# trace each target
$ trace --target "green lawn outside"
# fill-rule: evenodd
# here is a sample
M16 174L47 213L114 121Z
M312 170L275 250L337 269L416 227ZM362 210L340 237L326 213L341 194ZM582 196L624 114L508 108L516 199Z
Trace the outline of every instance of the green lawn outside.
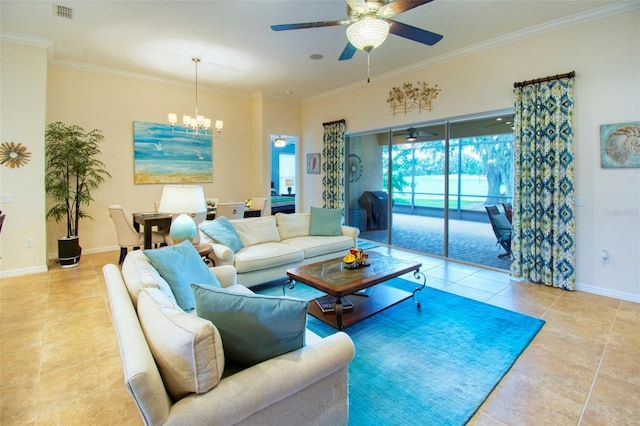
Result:
M425 207L444 208L444 175L431 176L415 176L415 197L414 201L416 206ZM482 208L487 197L488 187L487 181L485 176L473 175L461 175L460 180L460 194L462 194L460 202L461 208L477 209ZM449 187L450 193L449 208L458 209L458 204L457 196L458 192L458 175L451 175L449 178ZM393 197L396 204L403 205L411 205L410 178L404 178L407 183L402 193L394 193Z

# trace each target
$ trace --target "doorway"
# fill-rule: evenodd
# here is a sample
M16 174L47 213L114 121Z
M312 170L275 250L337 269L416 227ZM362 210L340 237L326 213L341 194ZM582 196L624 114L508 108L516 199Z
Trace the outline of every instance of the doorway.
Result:
M286 213L294 213L296 210L296 198L298 179L297 136L291 135L275 134L271 133L269 142L270 146L270 177L271 215L279 212Z

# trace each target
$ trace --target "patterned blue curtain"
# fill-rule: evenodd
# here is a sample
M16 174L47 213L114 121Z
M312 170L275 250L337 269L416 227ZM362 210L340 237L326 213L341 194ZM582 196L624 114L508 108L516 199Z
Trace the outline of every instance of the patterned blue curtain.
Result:
M345 141L345 134L346 124L345 120L337 121L323 124L324 128L323 147L322 155L323 159L322 163L323 177L323 195L324 208L341 209L344 207L344 163Z
M575 262L574 166L573 141L573 78L572 74L568 77L541 82L524 83L515 89L515 177L511 273L513 277L574 291L576 285Z

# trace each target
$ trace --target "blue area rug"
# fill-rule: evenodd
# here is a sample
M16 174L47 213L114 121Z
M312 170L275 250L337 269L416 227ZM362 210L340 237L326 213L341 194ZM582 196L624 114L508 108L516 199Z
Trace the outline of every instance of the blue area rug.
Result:
M416 295L423 305L420 309L409 299L346 329L356 346L356 355L349 368L350 414L350 425L464 425L474 414L489 394L542 327L545 321L427 287ZM297 283L293 290L287 290L287 295L310 299L322 294L316 290ZM317 334L325 336L335 333L334 329L309 315L308 327ZM401 279L394 279L385 284L411 291L417 284ZM282 286L259 290L263 294L282 295Z

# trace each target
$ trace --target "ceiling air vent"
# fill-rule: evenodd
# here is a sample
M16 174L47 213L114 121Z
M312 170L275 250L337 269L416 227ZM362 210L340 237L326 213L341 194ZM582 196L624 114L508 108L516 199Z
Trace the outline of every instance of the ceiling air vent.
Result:
M70 7L59 5L54 4L54 12L53 10L54 15L63 18L69 19L73 19L73 9Z

